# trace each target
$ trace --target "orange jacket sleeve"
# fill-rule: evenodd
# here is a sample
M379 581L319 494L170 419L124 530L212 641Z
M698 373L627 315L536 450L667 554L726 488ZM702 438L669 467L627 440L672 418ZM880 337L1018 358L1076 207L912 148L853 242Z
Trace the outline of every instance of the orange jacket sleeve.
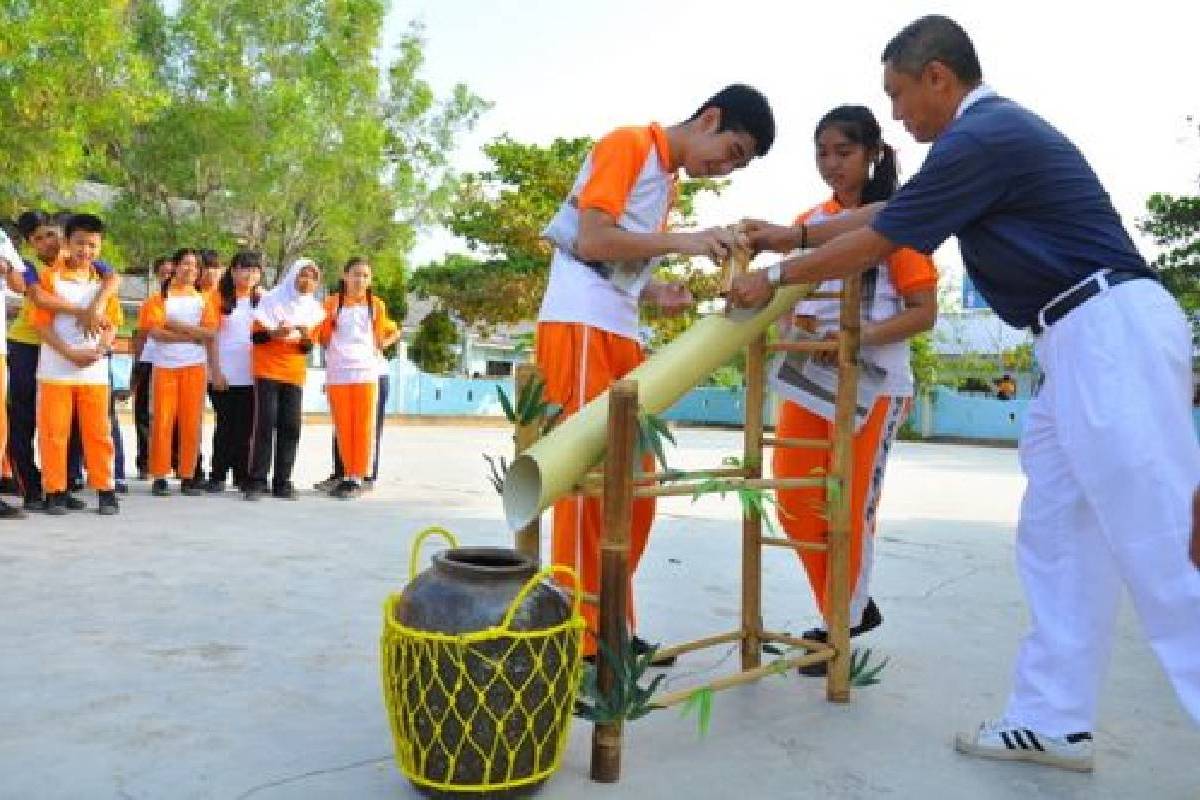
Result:
M645 163L653 144L648 130L636 128L620 128L606 135L593 148L590 159L590 173L578 197L579 210L596 209L606 212L615 220L620 218L626 206L629 195Z
M910 248L901 248L892 253L887 259L888 267L893 284L901 295L905 295L936 288L938 276L936 268L930 257Z

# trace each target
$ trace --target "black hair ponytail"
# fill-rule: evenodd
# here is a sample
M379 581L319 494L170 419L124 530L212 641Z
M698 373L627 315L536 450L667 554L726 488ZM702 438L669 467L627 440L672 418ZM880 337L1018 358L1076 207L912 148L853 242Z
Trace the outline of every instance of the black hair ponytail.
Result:
M852 142L862 146L870 153L874 153L874 158L868 169L868 177L863 187L861 201L865 204L888 200L898 188L898 163L894 149L883 140L880 126L873 113L866 106L844 105L831 110L818 122L814 135L814 140L828 127L835 127Z

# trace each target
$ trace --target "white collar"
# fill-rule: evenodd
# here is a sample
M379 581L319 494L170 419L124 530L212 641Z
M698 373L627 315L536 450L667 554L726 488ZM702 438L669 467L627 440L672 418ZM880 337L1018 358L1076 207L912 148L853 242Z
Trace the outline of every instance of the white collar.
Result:
M996 96L996 92L990 87L983 83L981 83L965 96L957 108L955 115L955 119L961 117L964 112L978 101L988 97Z

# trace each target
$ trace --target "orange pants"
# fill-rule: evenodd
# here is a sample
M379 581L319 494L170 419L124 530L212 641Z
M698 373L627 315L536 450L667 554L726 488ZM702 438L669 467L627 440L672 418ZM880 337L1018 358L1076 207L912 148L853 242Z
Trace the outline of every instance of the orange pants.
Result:
M908 412L909 397L878 397L862 429L854 437L851 497L852 536L850 543L850 573L853 578L850 623L856 625L866 604L872 557L864 558L864 546L873 543L867 539L874 536L875 515L888 454L892 443ZM828 525L824 512L825 494L822 488L779 489L780 522L789 537L798 542L821 543L827 539ZM831 467L829 450L793 448L777 448L773 458L773 475L779 478L807 477L826 474ZM779 438L832 438L834 426L829 421L791 402L784 402L781 408L777 431ZM799 552L822 616L827 614L827 552L804 550Z
M178 474L181 479L193 479L199 452L207 377L206 365L193 365L179 368L153 367L151 383L151 435L149 471L153 479L165 478L170 471L172 460L172 441L177 421L179 430Z
M78 418L89 487L101 491L113 491L114 448L109 420L109 387L105 385L74 385L39 381L38 388L36 426L44 489L48 494L67 491L67 455L73 417Z
M537 325L535 360L543 374L546 386L544 396L547 401L563 405L563 417L574 413L644 361L640 345L636 341L599 329L576 323L542 322ZM599 594L600 548L603 531L603 513L600 499L575 497L554 503L552 530L552 564L570 566L578 572L583 592ZM646 546L655 511L654 498L633 500L629 555L628 620L631 631L635 625L632 578ZM583 613L591 633L598 629L597 608L584 602ZM591 634L585 636L585 654L593 654L596 648ZM653 471L653 457L645 456L644 471Z
M344 473L347 478L362 479L371 474L378 381L367 383L327 385L326 389L334 424L337 447L344 467Z

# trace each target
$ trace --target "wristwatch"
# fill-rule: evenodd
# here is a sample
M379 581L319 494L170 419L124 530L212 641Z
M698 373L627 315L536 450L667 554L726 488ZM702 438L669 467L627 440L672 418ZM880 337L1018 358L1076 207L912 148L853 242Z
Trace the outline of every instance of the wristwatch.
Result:
M777 287L782 283L782 264L778 262L766 267L766 276L769 282L772 286Z

